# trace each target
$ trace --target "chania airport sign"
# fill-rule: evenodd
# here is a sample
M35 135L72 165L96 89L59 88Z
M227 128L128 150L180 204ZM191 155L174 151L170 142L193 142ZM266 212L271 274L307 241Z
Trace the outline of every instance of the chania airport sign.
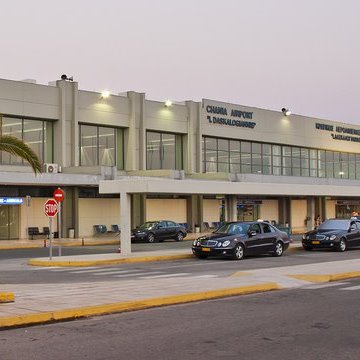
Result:
M253 112L241 110L229 104L219 104L215 105L203 100L203 110L205 113L206 119L209 124L215 124L228 126L235 127L240 127L254 129L257 123L253 121Z

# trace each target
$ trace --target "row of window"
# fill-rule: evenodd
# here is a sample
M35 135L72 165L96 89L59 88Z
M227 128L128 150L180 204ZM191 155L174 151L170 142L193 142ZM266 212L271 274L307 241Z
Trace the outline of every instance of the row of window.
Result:
M329 151L292 146L288 146L239 140L232 140L210 137L202 137L203 172L249 173L275 175L315 177L360 179L360 154ZM115 166L119 169L124 169L124 129L80 124L79 129L79 160L80 166ZM2 134L16 137L28 144L39 157L42 163L53 162L53 122L47 121L8 117L0 116ZM149 131L146 135L146 169L150 170L161 169L183 169L183 135ZM22 164L23 160L4 152L0 152L0 164Z
M249 173L273 175L298 176L336 178L360 179L360 154L338 152L323 150L305 148L293 146L286 146L246 141L232 140L208 137L203 137L202 147L203 153L203 172L216 172Z

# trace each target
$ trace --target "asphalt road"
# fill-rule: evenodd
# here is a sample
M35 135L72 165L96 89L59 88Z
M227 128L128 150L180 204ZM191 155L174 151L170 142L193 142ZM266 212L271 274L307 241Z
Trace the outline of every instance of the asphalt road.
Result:
M296 265L360 258L360 249L352 249L342 253L326 250L307 252L302 250L287 252L281 257L277 258L270 255L248 257L240 261L236 261L228 259L212 259L200 260L196 258L187 260L153 262L82 268L73 268L35 267L27 265L27 259L31 255L40 256L32 250L15 250L24 254L28 251L28 256L13 258L8 251L0 251L4 257L0 262L0 284L56 283L87 282L100 282L114 279L118 281L143 278L153 278L154 280L158 277L194 276L205 275L209 277L226 277L238 271ZM98 247L80 248L70 248L65 250L78 251L84 251L109 252L112 247L106 246ZM143 247L152 248L156 246L187 246L190 252L191 242L180 243L152 244L138 244Z
M215 300L99 317L71 322L0 331L1 360L83 359L102 360L162 359L173 360L209 359L276 360L281 359L304 360L359 360L360 344L359 338L360 328L360 279L350 281L312 285L294 290L288 290Z

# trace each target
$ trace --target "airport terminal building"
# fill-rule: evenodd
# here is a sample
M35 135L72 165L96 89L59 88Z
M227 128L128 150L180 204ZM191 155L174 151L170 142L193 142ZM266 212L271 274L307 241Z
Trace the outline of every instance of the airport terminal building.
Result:
M0 122L2 135L10 135L20 138L36 152L44 166L44 172L36 177L29 166L20 159L5 153L0 153L0 239L22 239L28 237L28 227L48 227L48 220L43 211L44 202L53 196L54 189L61 187L66 195L62 207L61 229L65 237L74 234L77 238L94 236L94 225L103 224L109 228L116 223L126 230L148 220L168 219L187 224L193 229L226 220L252 220L260 218L289 225L294 233L300 233L314 226L314 218L349 217L352 211L360 211L360 197L357 191L360 181L360 126L286 113L286 109L275 111L205 99L200 102L188 101L170 104L146 99L145 94L131 91L123 94L106 96L100 93L80 90L77 83L66 77L48 85L37 84L33 81L15 81L0 79Z

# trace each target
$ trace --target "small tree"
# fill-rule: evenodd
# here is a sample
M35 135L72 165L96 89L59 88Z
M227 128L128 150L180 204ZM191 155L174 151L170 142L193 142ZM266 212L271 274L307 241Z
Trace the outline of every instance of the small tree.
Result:
M19 157L25 160L32 167L34 174L41 173L41 165L40 161L38 157L32 149L26 144L22 141L12 136L4 135L0 137L0 151L3 151Z

